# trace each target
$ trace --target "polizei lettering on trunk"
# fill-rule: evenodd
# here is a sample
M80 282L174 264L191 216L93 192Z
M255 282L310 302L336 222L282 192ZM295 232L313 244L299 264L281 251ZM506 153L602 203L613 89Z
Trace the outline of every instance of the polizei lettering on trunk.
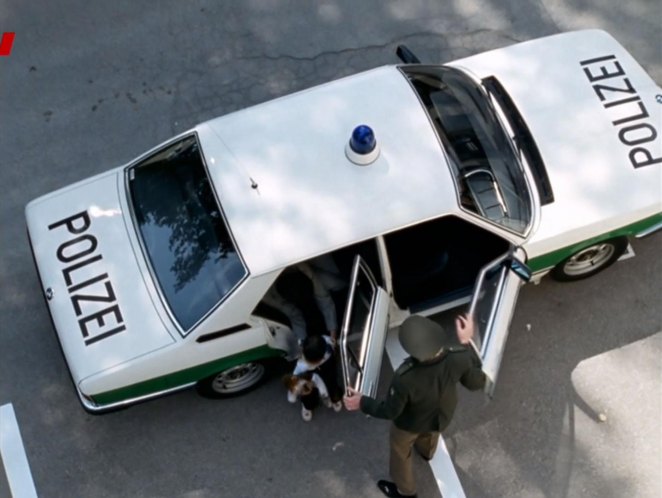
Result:
M90 345L126 330L122 314L109 275L99 269L102 255L98 250L98 239L88 231L91 225L91 219L86 210L58 221L48 226L48 230L65 229L71 236L57 247L56 254L59 261L66 265L62 271L72 305L78 319L78 324L86 345Z
M657 157L651 147L658 143L658 132L651 122L650 115L647 109L615 55L608 55L579 62L584 72L605 109L619 116L611 122L618 130L618 137L621 143L630 148L628 156L632 165L636 168L662 163L662 155Z

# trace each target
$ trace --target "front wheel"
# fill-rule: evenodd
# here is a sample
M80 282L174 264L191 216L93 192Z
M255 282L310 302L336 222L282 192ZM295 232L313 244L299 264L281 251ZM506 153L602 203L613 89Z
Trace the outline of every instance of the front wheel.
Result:
M603 270L612 264L624 253L628 246L628 241L627 237L619 237L612 239L600 242L585 248L572 255L560 263L552 270L551 275L555 280L562 281L574 281L589 277Z
M219 398L235 396L245 393L259 386L267 378L267 368L265 364L258 361L244 363L232 367L197 382L197 389L200 394L206 397L213 398Z

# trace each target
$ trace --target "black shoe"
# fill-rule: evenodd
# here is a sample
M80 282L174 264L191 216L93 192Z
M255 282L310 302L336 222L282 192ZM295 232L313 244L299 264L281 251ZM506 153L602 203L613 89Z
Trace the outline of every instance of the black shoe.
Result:
M416 452L421 458L427 462L430 462L432 459L432 457L428 457L424 455L419 451L415 447Z
M384 480L379 480L377 483L378 488L389 498L416 498L418 494L408 495L404 495L399 492L395 483L390 481Z

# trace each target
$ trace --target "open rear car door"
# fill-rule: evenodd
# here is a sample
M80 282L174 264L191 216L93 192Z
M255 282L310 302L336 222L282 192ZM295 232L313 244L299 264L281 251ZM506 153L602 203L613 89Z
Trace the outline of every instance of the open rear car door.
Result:
M386 291L377 284L372 272L363 259L357 255L354 260L347 303L340 336L340 350L344 385L355 389L365 395L374 397L376 393L384 350L384 345L389 322L388 310L389 306L389 297Z
M482 368L488 379L485 389L486 394L491 397L493 393L511 322L520 286L531 278L531 271L522 261L525 252L517 247L512 250L489 263L482 268L475 285L470 307L469 315L473 317L475 325L474 337L471 343L482 364Z

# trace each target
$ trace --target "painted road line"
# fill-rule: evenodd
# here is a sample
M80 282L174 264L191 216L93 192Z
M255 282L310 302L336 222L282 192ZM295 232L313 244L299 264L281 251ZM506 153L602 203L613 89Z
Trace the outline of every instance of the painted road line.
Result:
M442 436L440 437L438 447L436 452L430 463L431 468L440 492L443 498L466 498L458 476ZM398 328L389 330L385 345L389 359L394 370L398 368L408 355L406 353L401 346L398 339Z
M23 444L14 410L12 404L9 403L4 405L0 406L0 455L5 468L5 472L13 498L36 498L37 495Z
M6 476L4 472L4 466L2 461L2 457L0 455L0 497L6 498L12 496Z

